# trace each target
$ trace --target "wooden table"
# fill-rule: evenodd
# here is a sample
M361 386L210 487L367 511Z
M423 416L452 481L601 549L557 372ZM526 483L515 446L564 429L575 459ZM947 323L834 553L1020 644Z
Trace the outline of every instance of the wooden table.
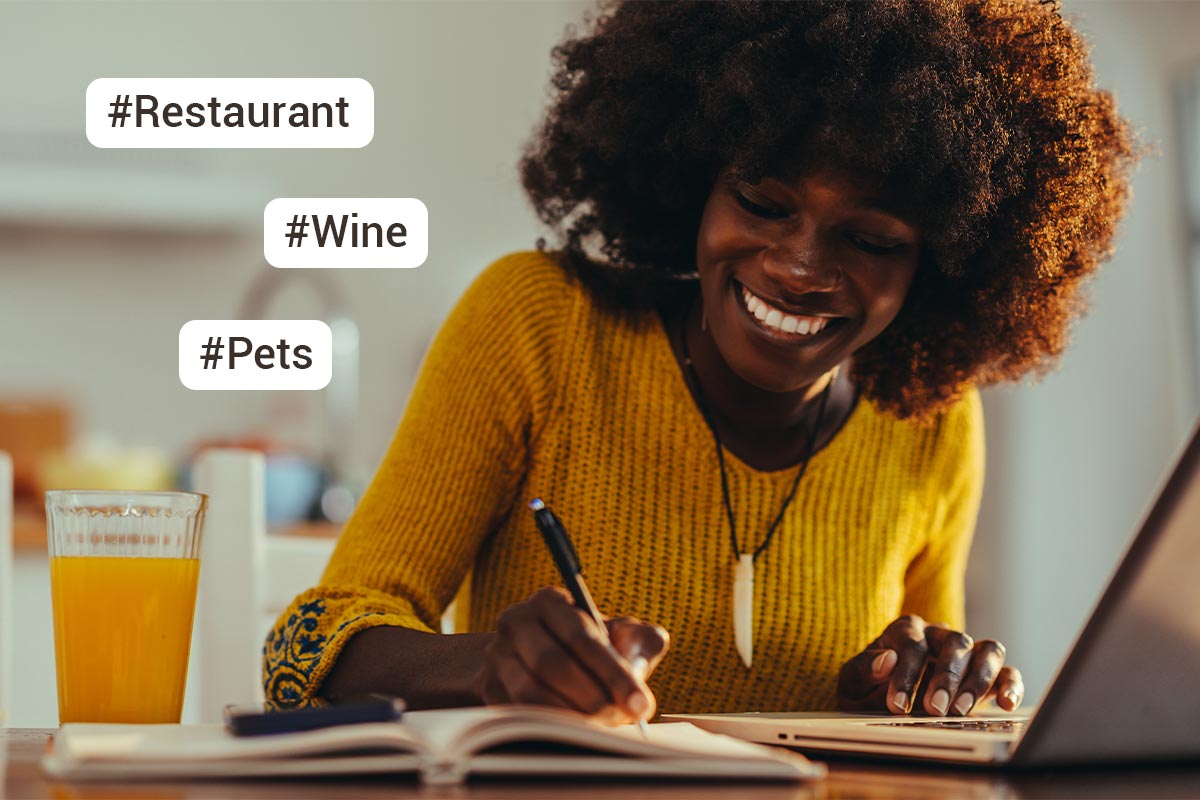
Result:
M908 767L862 764L845 761L829 762L830 776L824 781L802 785L759 785L740 783L664 783L528 781L480 781L459 787L423 787L411 776L365 779L164 783L63 783L46 779L37 764L53 735L53 730L0 730L0 744L7 749L7 767L0 759L1 797L11 800L139 800L281 798L441 798L495 800L553 800L566 797L600 800L806 800L849 798L920 800L924 798L1004 798L1010 800L1025 798L1200 798L1200 766L1017 773L1007 774L977 770Z

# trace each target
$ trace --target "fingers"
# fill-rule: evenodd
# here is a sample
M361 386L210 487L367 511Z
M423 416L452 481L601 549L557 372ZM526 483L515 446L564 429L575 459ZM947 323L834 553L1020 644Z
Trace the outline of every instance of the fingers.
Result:
M974 644L970 661L951 706L950 714L960 716L968 714L974 706L990 692L1000 674L1005 658L1005 648L996 640L984 640Z
M572 704L568 699L545 684L534 671L527 667L505 639L497 639L493 651L497 658L495 678L508 702L520 702L571 708Z
M543 626L532 626L529 630L510 637L508 641L512 652L523 668L541 684L549 687L566 702L560 703L588 714L599 714L613 702L606 687L587 671L557 637Z
M652 695L642 679L634 674L625 660L606 640L593 620L569 603L550 602L544 609L543 621L551 633L563 644L575 661L581 665L607 693L606 701L623 709L631 719L646 719L653 716L654 702Z
M919 616L907 615L892 622L880 640L897 653L897 661L893 670L886 697L886 707L892 714L907 714L911 711L912 705L929 657L929 649L925 637L926 624Z
M847 711L874 711L885 708L892 714L908 714L915 708L931 716L966 715L983 699L994 695L1000 709L1014 711L1024 699L1024 687L1020 671L1005 664L1004 646L993 640L973 641L969 635L942 624L927 624L919 616L909 615L896 620L866 649L843 664L839 675L837 696L838 708Z
M841 711L863 711L879 709L885 699L886 689L897 660L897 651L890 649L881 649L873 644L843 665L839 674L838 693L838 706Z
M951 702L957 697L962 679L970 664L973 653L974 643L969 635L943 626L929 626L925 627L925 638L932 660L931 673L924 693L923 708L928 715L943 716L949 711Z
M647 624L631 617L621 617L608 620L607 626L612 647L626 663L628 670L636 679L643 693L650 701L649 709L638 714L638 719L647 719L653 716L656 710L654 696L645 682L664 657L669 646L669 633L660 626Z
M919 616L907 615L892 622L881 636L862 652L844 664L840 672L837 697L840 710L878 710L881 706L895 714L907 714L911 708L928 658L928 649L924 633L927 624Z
M497 635L487 649L479 686L484 702L521 702L566 707L616 723L653 717L656 703L643 678L661 659L670 641L663 629L628 618L613 621L614 643L593 619L572 605L569 596L563 590L543 589L522 603L505 610L497 619ZM623 653L640 662L636 673Z
M607 625L610 638L613 646L632 667L636 659L641 659L644 663L640 677L645 678L654 671L665 655L669 646L669 633L659 626L644 623L634 618L628 616L609 619Z
M1004 711L1015 711L1023 700L1025 691L1021 674L1018 669L1012 666L1006 665L1001 668L997 679L993 687L997 703Z

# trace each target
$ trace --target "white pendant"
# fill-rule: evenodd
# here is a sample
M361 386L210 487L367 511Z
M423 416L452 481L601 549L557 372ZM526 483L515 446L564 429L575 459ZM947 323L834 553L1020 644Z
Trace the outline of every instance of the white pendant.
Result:
M750 554L739 554L735 573L733 589L733 616L736 648L747 670L751 667L753 655L753 621L754 557Z

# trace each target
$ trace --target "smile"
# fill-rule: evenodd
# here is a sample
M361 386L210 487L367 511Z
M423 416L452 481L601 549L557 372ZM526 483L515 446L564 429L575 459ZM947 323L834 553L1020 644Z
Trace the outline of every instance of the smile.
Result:
M743 303L746 310L759 324L773 332L787 334L799 337L811 337L820 334L835 318L816 316L798 316L780 310L742 286L741 288Z

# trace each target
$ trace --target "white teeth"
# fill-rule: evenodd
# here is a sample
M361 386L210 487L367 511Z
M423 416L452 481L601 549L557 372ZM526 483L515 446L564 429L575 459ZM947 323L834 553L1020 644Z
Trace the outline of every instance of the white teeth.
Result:
M815 335L824 329L828 323L828 319L822 318L799 318L785 314L781 311L772 307L743 287L743 300L750 313L767 326L790 333L797 333L801 335Z

